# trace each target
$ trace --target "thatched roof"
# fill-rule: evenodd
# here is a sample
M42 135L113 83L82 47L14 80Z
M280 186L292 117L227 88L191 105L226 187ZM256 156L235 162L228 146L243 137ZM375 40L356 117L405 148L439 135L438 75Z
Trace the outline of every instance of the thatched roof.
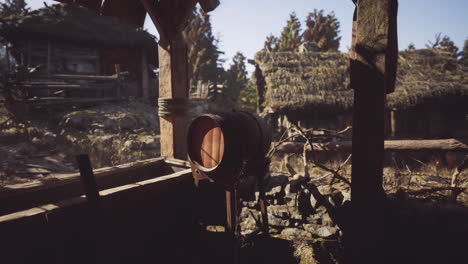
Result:
M294 52L258 52L255 57L255 62L259 65L266 82L266 97L267 105L276 111L325 111L334 112L351 111L353 104L353 92L349 85L349 59L347 53L331 52L327 53L317 52L298 53ZM468 73L467 68L446 53L435 50L417 50L413 51L400 53L396 91L387 96L387 107L391 108L404 109L431 102L437 103L448 100L453 100L468 105Z
M10 41L37 39L44 40L51 39L87 45L100 45L106 47L115 47L146 48L148 52L157 57L157 44L155 37L142 29L138 29L114 17L101 16L89 9L73 4L58 4L42 8L20 16L12 16L1 19L0 28L1 35Z

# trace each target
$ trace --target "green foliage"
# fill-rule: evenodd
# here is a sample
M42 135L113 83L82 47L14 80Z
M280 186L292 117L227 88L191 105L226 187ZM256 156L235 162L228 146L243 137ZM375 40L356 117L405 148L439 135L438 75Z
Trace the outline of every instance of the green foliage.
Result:
M324 14L324 10L320 10L314 9L315 10L307 15L306 22L306 27L305 31L303 35L306 42L316 43L319 50L324 52L331 51L338 51L340 41L341 37L338 37L340 23L335 16L333 12L325 16Z
M266 39L264 43L264 50L273 51L277 51L278 47L278 38L270 34Z
M432 43L432 41L428 41L428 45L427 43L426 46L427 48L438 49L451 53L453 57L457 57L458 55L458 47L456 47L453 41L446 35L442 38L441 37L441 33L439 33L435 35L435 39Z
M19 15L23 13L27 13L30 9L28 8L25 0L5 0L4 3L0 3L0 17L5 17L13 15Z
M451 53L453 55L451 56L457 57L458 53L458 47L456 47L454 43L448 36L444 36L444 37L440 43L440 48Z
M190 21L183 33L188 46L188 63L191 68L189 69L190 79L190 87L195 88L199 80L205 83L217 83L220 76L220 63L222 62L219 57L222 52L218 48L218 40L213 36L211 23L210 20L210 16L199 9L196 9L192 14Z
M0 18L2 18L15 15L25 14L25 13L29 12L29 8L28 8L25 0L6 0L1 2L0 5ZM0 73L4 72L6 69L6 51L3 45L1 45L0 50ZM0 36L0 44L7 44L5 40Z
M239 108L250 112L256 112L257 104L257 89L255 84L252 80L248 80L246 87L240 91L240 95L238 101Z
M224 93L224 96L227 101L226 103L232 107L236 104L239 98L241 91L246 87L248 82L245 62L246 58L241 52L237 52L232 59L232 63L230 67L226 73L226 85Z
M410 43L407 48L407 51L412 51L416 49L414 43Z
M278 41L278 51L297 51L302 42L302 35L300 34L301 30L301 24L296 15L295 12L291 13L286 26L284 27L280 37Z

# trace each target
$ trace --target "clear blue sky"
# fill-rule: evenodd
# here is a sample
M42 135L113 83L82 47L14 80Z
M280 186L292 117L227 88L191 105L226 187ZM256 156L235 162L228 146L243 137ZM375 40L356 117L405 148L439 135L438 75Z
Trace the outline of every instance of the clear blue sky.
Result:
M286 23L290 13L295 11L304 27L304 21L307 14L315 9L324 9L326 13L334 11L341 24L340 31L341 38L340 51L347 51L351 41L351 25L354 6L351 0L226 0L220 0L221 5L211 13L212 17L213 33L220 39L220 49L225 52L223 57L226 61L226 67L230 62L231 58L238 51L242 51L247 58L252 58L257 51L261 49L266 36L271 33L278 36ZM463 45L464 40L468 38L468 0L399 0L398 27L399 43L400 49L405 49L409 43L414 43L417 48L424 48L428 40L433 40L436 33L440 32L444 35L448 35L460 49ZM34 9L43 6L44 0L27 0L28 4ZM149 32L158 35L148 16L144 25ZM52 4L53 0L46 0L47 4ZM250 72L253 67L249 66Z

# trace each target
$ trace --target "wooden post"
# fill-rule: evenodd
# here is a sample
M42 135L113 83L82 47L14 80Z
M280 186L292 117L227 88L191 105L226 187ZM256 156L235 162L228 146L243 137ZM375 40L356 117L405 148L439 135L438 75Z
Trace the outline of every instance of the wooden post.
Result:
M166 47L159 46L159 65L160 69L159 82L159 101L166 99L180 99L183 101L188 99L189 86L188 79L188 71L187 50L186 45L181 32L178 32L174 38L170 41L170 46ZM174 113L162 114L160 104L160 123L161 145L161 157L172 157L180 159L186 159L186 116L182 113ZM167 110L172 110L168 108Z
M351 55L351 86L354 90L353 137L352 151L353 155L352 166L352 184L351 188L352 200L351 232L346 239L346 255L349 263L382 263L382 251L384 239L384 208L385 194L382 187L384 147L385 94L393 91L396 77L397 47L396 22L398 0L357 0L354 21L353 45Z
M159 107L161 143L161 156L166 157L172 157L182 159L186 159L186 116L184 112L189 91L188 72L187 47L182 35L182 32L190 15L197 4L196 0L183 0L176 1L162 0L153 5L149 0L140 0L158 30L160 37L158 45L159 66L160 70L159 81ZM216 8L216 1L210 1L204 6L209 10Z
M142 92L142 96L144 99L148 99L150 94L149 91L149 82L148 69L148 65L147 54L145 49L142 49L141 54L141 60L142 78L141 82Z
M87 154L81 154L76 157L77 163L79 168L81 179L85 193L86 197L92 208L94 208L99 212L101 212L101 200L97 184L96 183L93 172L89 157Z

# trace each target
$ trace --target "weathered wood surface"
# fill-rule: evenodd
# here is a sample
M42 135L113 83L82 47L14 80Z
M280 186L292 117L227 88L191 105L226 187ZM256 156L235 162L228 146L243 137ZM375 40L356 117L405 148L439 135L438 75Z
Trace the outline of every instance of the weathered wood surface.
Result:
M352 153L351 191L352 207L350 220L351 224L350 232L346 236L345 246L347 263L372 263L381 258L383 250L382 245L384 241L384 218L385 196L382 185L383 181L385 101L385 94L394 91L398 53L397 34L397 0L356 0L355 35L353 41L353 51L350 61L350 85L354 90Z
M97 258L89 258L94 252L100 254L101 263L145 263L149 261L153 263L191 263L189 257L181 261L173 261L181 257L176 256L176 251L187 237L193 226L190 207L193 191L193 180L189 168L181 171L156 178L111 188L99 192L102 200L102 208L105 213L104 226L98 230L91 228L96 225L93 216L93 212L83 195L0 216L0 243L2 247L2 263L89 263L89 259L94 263ZM103 252L103 247L112 248L111 252ZM95 240L97 247L89 247L88 243L94 243ZM150 247L157 250L149 251Z
M46 182L42 181L34 181L27 183L6 186L0 189L0 215L9 212L22 209L29 208L33 206L63 199L73 196L78 196L84 193L80 180L80 173L72 173L70 174L56 174ZM94 170L95 178L100 190L156 177L176 171L182 168L188 168L187 162L170 159L166 160L162 158L154 158L115 166L102 168Z
M159 82L159 98L180 98L187 99L189 90L187 56L187 47L180 32L176 40L171 41L170 51L160 46L158 50L159 54L159 65L160 69ZM160 118L161 148L161 156L166 157L173 157L182 159L186 159L186 116L171 114Z
M388 152L411 151L459 151L468 152L468 139L464 140L454 139L434 139L432 140L388 140L384 141L384 150ZM343 141L341 142L313 143L314 151L325 152L323 151L337 152L341 151L346 152L351 152L352 148L352 141ZM304 145L302 142L285 142L278 146L276 153L302 153ZM309 145L306 150L312 150Z
M55 210L59 210L67 207L73 205L80 203L84 203L86 200L83 195L79 195L75 197L72 196L66 199L57 202L53 204L44 204L39 206L0 216L0 223L9 221L24 217L28 217L33 216L39 214L44 214ZM179 177L184 177L188 176L192 177L191 174L191 169L186 169L176 172L155 178L133 183L115 187L99 191L99 195L103 197L102 199L104 200L106 196L109 196L115 193L146 186L152 185L166 181L170 181L175 180Z
M182 35L182 31L186 25L191 14L197 3L197 0L184 0L160 1L153 3L147 0L140 0L159 32L161 38L158 44L159 66L160 70L159 81L159 98L166 99L172 103L177 101L182 102L188 99L189 89L187 50L186 44ZM173 157L182 159L186 159L186 128L187 118L185 114L177 113L173 112L169 107L167 113L160 112L161 155L165 157ZM219 3L216 1L202 1L202 4L206 10L213 10Z

